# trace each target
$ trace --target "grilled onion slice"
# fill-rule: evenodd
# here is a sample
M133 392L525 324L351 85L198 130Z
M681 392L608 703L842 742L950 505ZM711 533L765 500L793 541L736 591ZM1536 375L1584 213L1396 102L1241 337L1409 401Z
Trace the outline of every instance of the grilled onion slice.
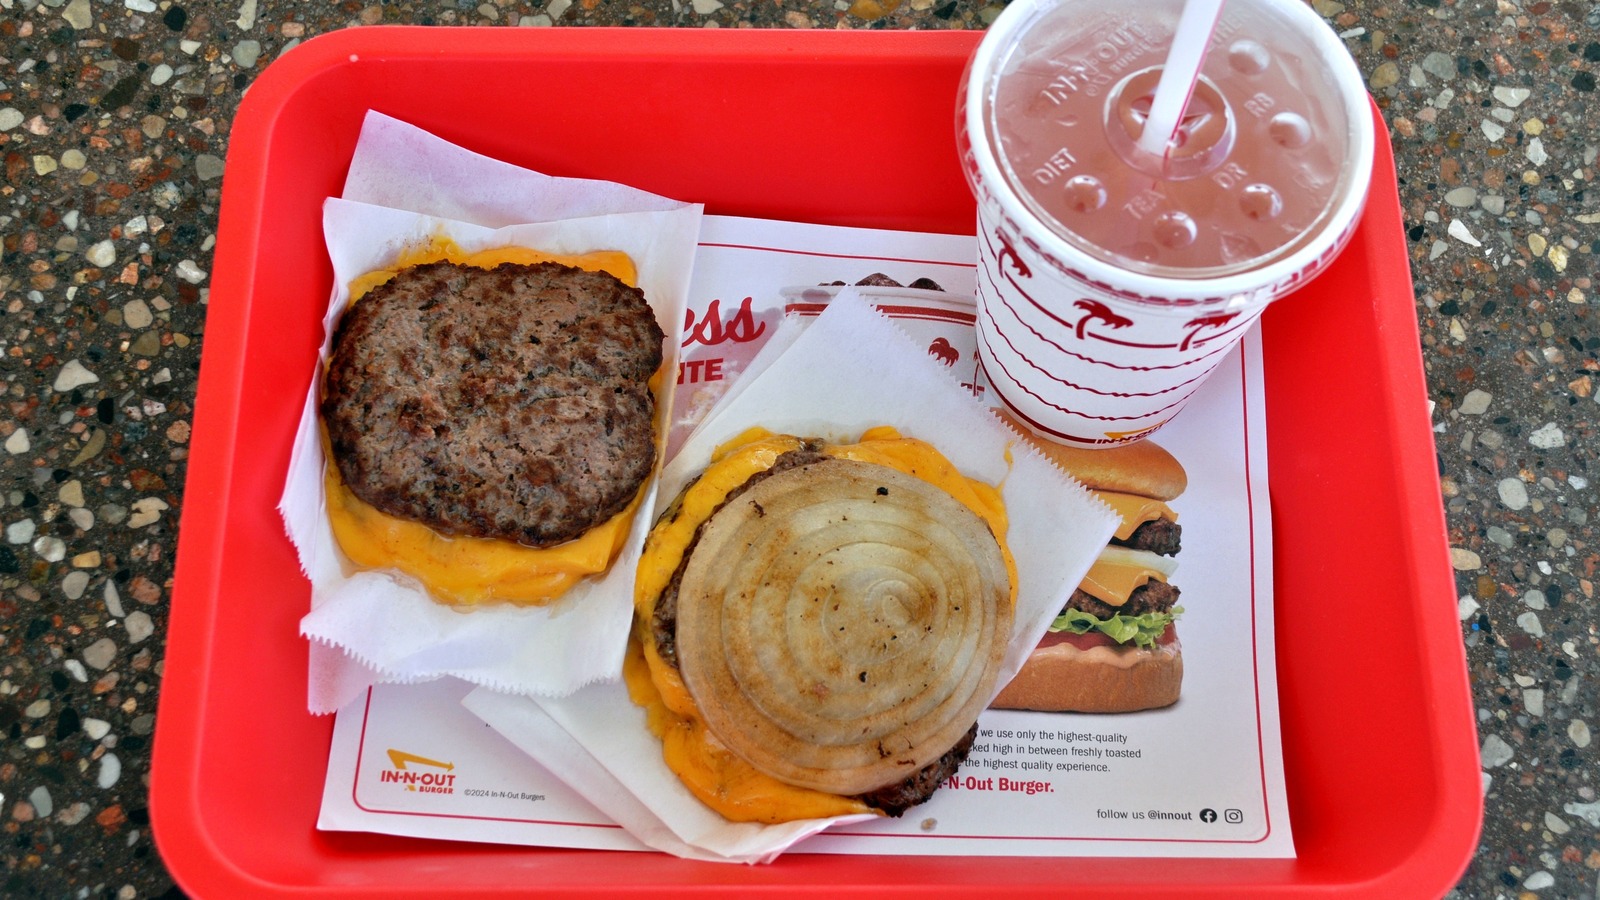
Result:
M678 656L682 675L713 735L757 769L786 783L851 796L898 782L939 758L967 732L991 695L1012 623L1009 579L998 542L978 515L928 482L881 465L832 458L783 471L754 484L707 520L681 579L677 623Z

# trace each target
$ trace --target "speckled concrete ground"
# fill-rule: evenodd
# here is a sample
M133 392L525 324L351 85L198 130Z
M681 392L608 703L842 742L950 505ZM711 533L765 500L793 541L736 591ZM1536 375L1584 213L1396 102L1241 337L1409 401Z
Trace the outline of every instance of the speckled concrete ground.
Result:
M129 898L177 894L150 841L146 795L151 740L220 185L231 119L242 92L264 65L300 40L332 29L383 22L537 27L612 24L696 27L983 28L1001 5L969 0L840 0L834 4L705 0L308 3L285 0L0 0L0 242L0 348L5 353L0 465L0 822L4 896ZM1593 730L1600 727L1600 651L1595 604L1600 386L1600 298L1593 281L1600 242L1600 124L1600 3L1516 0L1414 0L1394 3L1315 1L1353 51L1385 113L1396 150L1441 467L1440 485L1458 577L1460 615L1480 722L1487 810L1482 843L1456 896L1600 898L1600 804Z

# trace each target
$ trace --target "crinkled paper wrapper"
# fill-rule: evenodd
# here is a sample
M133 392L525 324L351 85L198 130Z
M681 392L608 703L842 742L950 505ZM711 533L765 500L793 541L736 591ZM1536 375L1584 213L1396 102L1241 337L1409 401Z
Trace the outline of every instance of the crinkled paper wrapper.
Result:
M656 502L663 506L704 467L714 447L752 427L848 442L871 426L886 425L934 444L967 475L1001 486L1010 521L1007 539L1019 567L1018 609L999 684L1013 676L1115 530L1117 517L1008 429L922 349L850 289L845 291L813 322L790 319L664 470ZM770 861L801 839L833 825L873 818L856 816L772 825L730 823L695 799L663 763L660 742L647 731L643 709L633 706L622 683L591 686L566 698L526 698L475 690L463 703L648 846L687 858L750 863Z
M548 607L492 605L461 612L434 601L415 580L397 572L354 569L339 553L328 525L323 479L325 461L317 417L318 378L312 377L279 509L312 587L312 608L300 630L311 642L308 709L331 714L376 682L415 683L451 675L499 691L549 696L564 695L594 682L618 678L631 614L632 576L647 528L655 483L649 485L627 542L608 572L585 580ZM639 283L667 337L663 372L673 373L702 208L606 182L553 178L472 153L395 119L368 113L342 197L325 202L324 229L335 278L317 371L321 373L337 318L348 302L348 286L358 275L392 266L404 252L448 238L466 252L514 245L562 255L610 249L628 253L638 269ZM670 410L670 376L660 392L658 446L663 446Z

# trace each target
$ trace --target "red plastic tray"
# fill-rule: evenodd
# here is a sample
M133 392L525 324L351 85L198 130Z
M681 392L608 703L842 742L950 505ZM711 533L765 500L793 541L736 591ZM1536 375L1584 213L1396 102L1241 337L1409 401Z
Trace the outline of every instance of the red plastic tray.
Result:
M460 844L314 830L332 721L305 713L306 647L295 631L309 595L275 509L332 279L319 228L322 199L339 192L364 111L372 107L491 156L554 174L611 179L669 196L706 202L709 212L860 226L971 234L975 208L957 165L953 134L955 89L978 33L364 28L319 37L281 57L250 88L236 117L227 164L151 779L154 830L164 859L183 888L198 895L384 897L542 893L565 895L748 893L969 896L975 887L1023 895L1151 893L1225 897L1351 892L1385 897L1442 894L1456 881L1475 845L1482 813L1474 724L1458 624L1392 160L1383 141L1365 223L1332 271L1264 318L1283 743L1298 860L916 858L791 855L763 868L701 864L656 854L615 854ZM1352 597L1386 612L1383 629L1351 611Z

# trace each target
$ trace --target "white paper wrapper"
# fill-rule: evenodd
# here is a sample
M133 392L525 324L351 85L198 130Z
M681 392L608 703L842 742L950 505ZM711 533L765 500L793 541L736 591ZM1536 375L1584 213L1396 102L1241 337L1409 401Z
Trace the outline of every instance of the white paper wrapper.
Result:
M521 608L497 604L462 613L433 602L414 580L392 572L348 571L327 524L314 381L302 413L280 509L312 587L312 609L300 626L311 645L308 708L315 713L331 713L376 681L412 683L452 675L496 690L545 695L565 694L596 681L617 678L631 610L632 574L648 523L652 484L622 553L607 574L586 580L548 608ZM604 182L552 178L470 153L393 119L369 113L347 181L347 199L330 199L324 207L324 227L336 283L325 322L325 341L317 366L326 358L333 324L348 301L348 283L367 272L392 266L400 252L445 237L468 252L506 246L528 247L555 254L611 250L627 252L638 269L640 283L667 337L664 372L676 372L676 355L702 208ZM670 397L661 396L661 437L670 418ZM482 225L448 216L475 217Z
M554 177L475 153L416 127L371 110L366 115L341 198L494 228L536 222L556 221L625 212L681 211L691 205L609 181ZM690 230L697 236L698 222L690 223Z
M845 291L800 333L793 319L753 363L751 370L710 415L663 471L657 504L664 504L705 465L713 448L756 424L773 431L845 441L875 425L887 425L935 444L964 474L1001 486L1010 522L1007 540L1018 565L1018 610L999 684L1010 680L1115 530L1117 517L998 421L925 352L852 291ZM623 684L605 684L559 699L504 697L475 691L464 700L466 706L563 779L648 846L687 857L752 863L771 860L799 840L837 822L821 819L776 826L730 823L694 799L662 762L660 743L646 730L644 712L631 704Z

